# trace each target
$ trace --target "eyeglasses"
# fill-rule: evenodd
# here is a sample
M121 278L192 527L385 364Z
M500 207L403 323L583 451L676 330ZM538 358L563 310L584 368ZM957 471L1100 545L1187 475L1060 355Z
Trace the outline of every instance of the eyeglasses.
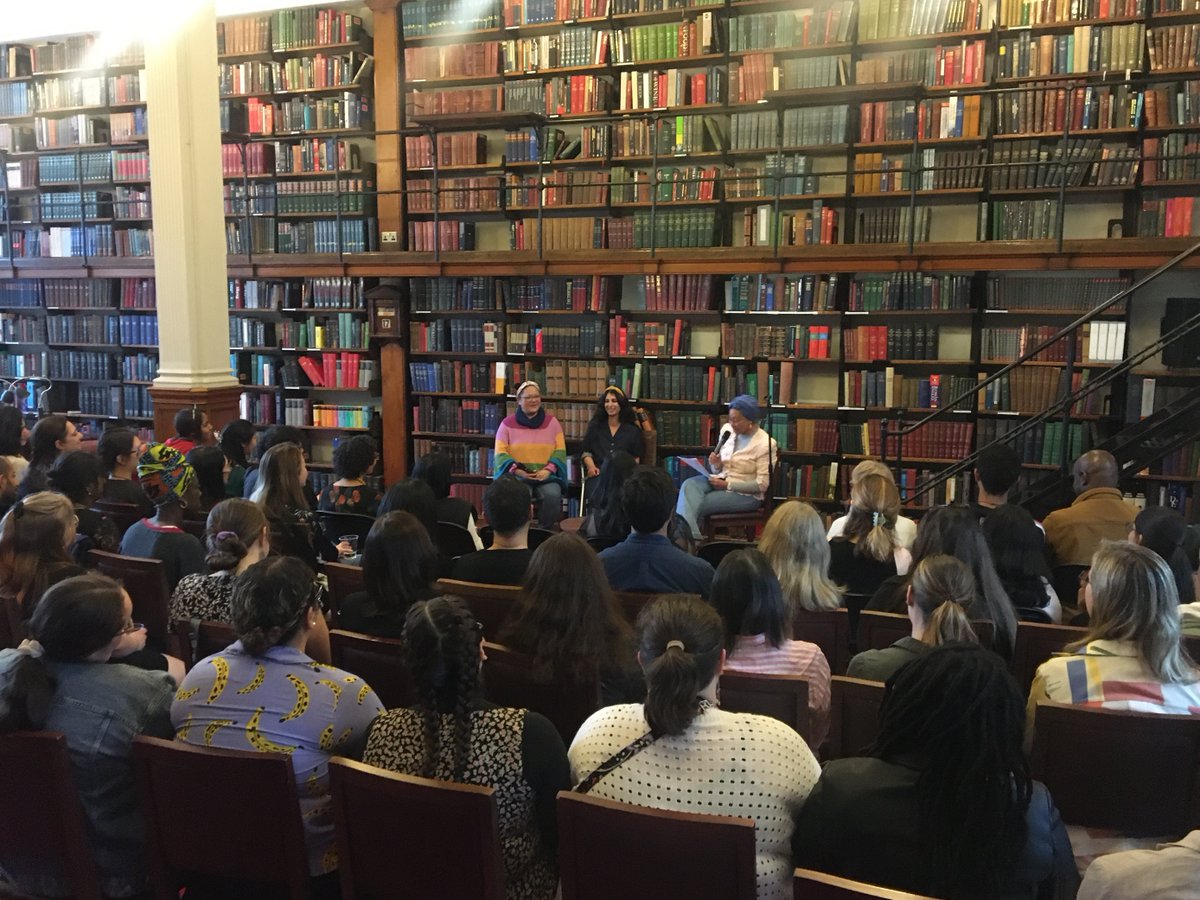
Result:
M124 635L136 632L141 630L145 627L143 623L129 621L118 635Z

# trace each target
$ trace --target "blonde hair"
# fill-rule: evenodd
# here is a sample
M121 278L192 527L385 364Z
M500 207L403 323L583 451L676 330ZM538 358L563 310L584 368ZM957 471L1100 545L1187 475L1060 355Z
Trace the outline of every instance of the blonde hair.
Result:
M820 611L838 608L842 605L842 589L828 578L830 551L823 524L819 515L807 502L792 500L778 506L764 528L758 549L768 561L779 580L788 609L790 622L793 614L800 610Z
M885 464L878 460L868 459L860 462L853 468L850 478L850 483L852 487L860 482L869 475L877 475L885 478L895 484L893 471Z
M855 553L882 562L892 558L897 542L894 529L899 513L900 504L898 491L893 481L882 476L873 474L865 476L851 487L851 506L843 534L856 543Z
M76 519L73 505L67 497L55 492L44 491L31 494L15 503L0 521L0 591L11 598L19 598L22 604L34 599L30 594L40 594L38 582L47 564L71 561L66 546L68 537L76 532Z
M1134 645L1140 662L1161 683L1191 683L1200 678L1193 662L1182 646L1178 594L1173 575L1167 565L1159 555L1145 547L1124 541L1105 541L1094 555L1090 572L1090 581L1093 597L1090 625L1086 637L1067 649L1076 650L1095 640L1123 641Z
M953 642L978 643L977 637L972 627L966 609L974 602L976 585L969 567L959 559L945 554L927 556L916 566L911 581L911 595L913 603L922 613L926 626L921 638L923 642L932 646Z

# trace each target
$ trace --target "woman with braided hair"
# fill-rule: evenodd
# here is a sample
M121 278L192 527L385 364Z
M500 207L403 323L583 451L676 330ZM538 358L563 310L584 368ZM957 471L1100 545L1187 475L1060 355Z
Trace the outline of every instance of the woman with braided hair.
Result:
M798 866L928 896L976 900L992 898L1074 897L1078 879L1069 839L1046 787L1032 780L1022 748L1023 702L1015 682L997 655L972 644L948 644L932 649L902 667L888 681L881 709L879 735L867 756L830 762L797 819L792 848Z
M565 749L556 729L544 716L528 710L497 707L481 699L480 668L484 660L482 628L460 598L446 596L418 602L408 610L403 636L418 698L415 707L390 710L376 719L362 761L395 772L495 788L508 900L552 900L558 887L555 860L555 796L570 785Z

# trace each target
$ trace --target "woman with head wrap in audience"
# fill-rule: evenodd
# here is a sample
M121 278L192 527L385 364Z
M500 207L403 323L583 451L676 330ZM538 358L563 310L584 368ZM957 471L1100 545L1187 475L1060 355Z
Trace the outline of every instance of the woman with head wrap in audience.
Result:
M236 580L231 599L232 622L239 641L194 666L183 681L170 711L178 741L222 748L286 754L293 768L308 851L308 865L316 897L336 888L337 860L327 766L331 755L359 759L369 728L383 707L371 688L357 676L317 662L303 651L313 631L320 627L319 586L311 569L298 558L269 556L249 568Z
M843 590L829 579L830 548L820 516L808 503L801 501L788 501L777 507L764 528L757 548L768 561L779 580L788 609L788 622L799 611L821 611L839 608L842 604Z
M130 556L158 559L164 563L164 572L169 588L173 590L183 576L204 571L204 548L198 539L181 528L185 510L199 510L200 494L193 470L177 450L162 444L148 445L139 462L138 473L142 488L157 510L154 518L137 520L126 532L121 541L121 553Z
M907 573L912 561L911 553L900 544L895 528L900 506L899 494L893 481L880 475L867 475L851 488L850 512L841 535L829 540L830 556L829 576L831 581L844 586L848 594L871 595L888 578Z
M483 699L480 681L480 665L486 665L482 629L460 597L439 597L413 605L408 611L404 631L405 649L416 687L417 702L413 707L388 710L373 725L362 761L399 773L494 788L508 900L553 900L557 890L555 796L570 785L564 743L552 724L543 715L524 709L497 707Z
M573 778L580 783L575 790L616 801L674 811L752 818L755 822L758 897L779 900L792 897L791 824L821 771L803 738L781 722L762 716L725 712L718 707L717 683L726 658L724 626L718 613L703 601L687 595L666 595L644 609L638 619L639 657L647 681L646 703L611 706L596 712L582 725L569 750ZM624 758L615 768L603 766L619 754Z
M169 739L173 733L168 713L175 684L167 672L147 671L125 665L104 665L133 630L131 598L115 581L101 575L89 574L66 579L50 588L40 599L29 624L30 638L17 649L0 650L0 732L49 730L65 735L75 789L90 827L88 844L105 897L140 896L147 890L142 817L135 788L131 754L132 739L140 734ZM0 868L25 892L39 896L66 896L71 892L59 866L48 866L46 858L24 859L11 856L11 848L0 847Z
M1060 900L1073 897L1078 880L1069 839L1046 787L1032 780L1021 746L1021 697L1001 658L975 645L949 644L934 648L903 666L889 679L879 715L879 734L868 756L830 761L797 819L793 841L795 865L925 896L966 900L1045 897Z
M975 584L969 568L954 557L939 554L925 557L915 568L907 588L907 614L912 626L912 635L898 640L887 648L863 650L851 659L846 674L850 677L884 682L900 667L933 647L952 642L976 643L977 639L966 611L974 600Z

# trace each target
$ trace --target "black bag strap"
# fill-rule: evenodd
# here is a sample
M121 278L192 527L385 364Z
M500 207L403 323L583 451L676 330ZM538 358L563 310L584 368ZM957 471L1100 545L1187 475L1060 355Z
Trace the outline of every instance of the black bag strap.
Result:
M574 788L573 793L588 794L596 784L611 772L652 744L658 739L652 732L647 732L611 756L584 779Z

